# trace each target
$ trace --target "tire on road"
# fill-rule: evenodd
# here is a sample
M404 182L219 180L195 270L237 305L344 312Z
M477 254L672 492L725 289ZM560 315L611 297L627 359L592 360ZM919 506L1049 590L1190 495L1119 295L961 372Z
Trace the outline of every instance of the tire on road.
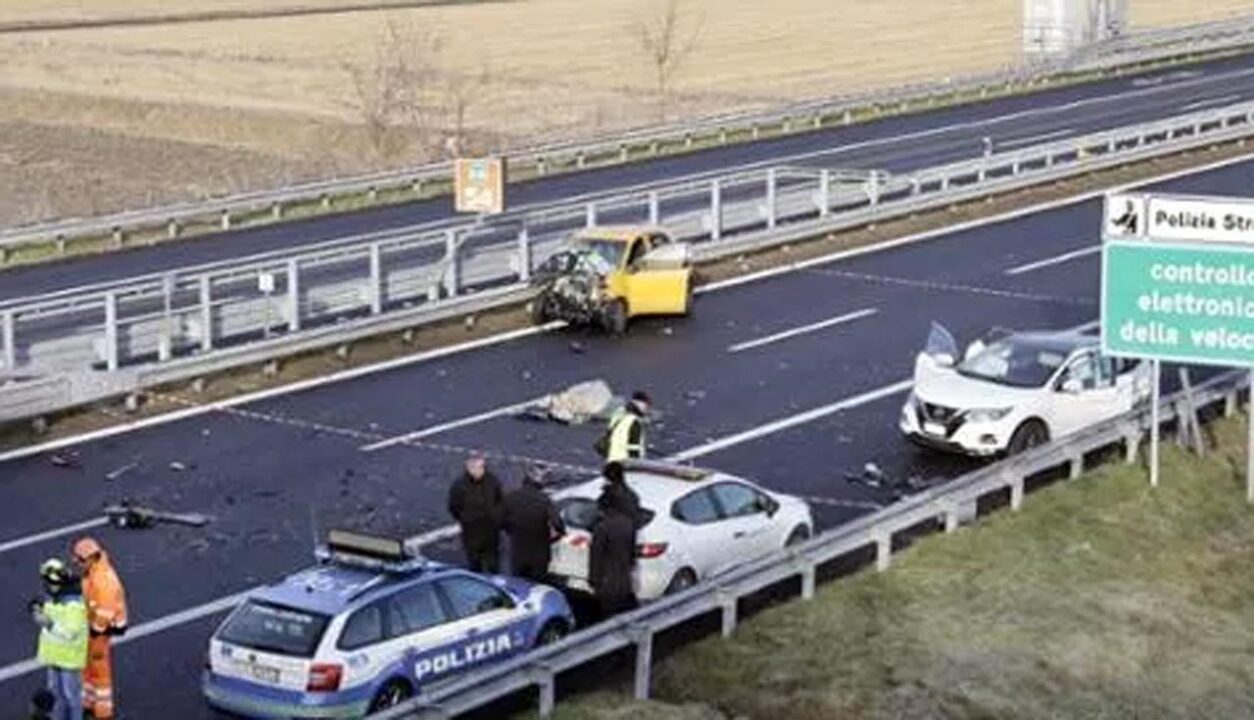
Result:
M560 620L551 620L543 626L537 638L536 646L545 646L553 644L561 640L569 633L570 629L564 621Z
M406 681L398 677L389 681L376 693L369 706L369 713L374 713L394 707L409 699L414 694L413 687Z
M664 591L664 595L672 595L687 589L693 586L697 583L697 578L695 572L690 568L685 567L677 571L668 584Z
M811 530L805 525L798 525L791 531L786 540L784 547L791 547L806 541L811 537Z
M623 300L619 299L611 302L604 312L603 322L605 331L614 336L621 336L626 333L628 322L628 310L626 304Z
M1012 456L1020 454L1035 447L1048 443L1050 438L1048 429L1043 422L1037 419L1029 419L1021 424L1014 432L1007 446L1007 455Z

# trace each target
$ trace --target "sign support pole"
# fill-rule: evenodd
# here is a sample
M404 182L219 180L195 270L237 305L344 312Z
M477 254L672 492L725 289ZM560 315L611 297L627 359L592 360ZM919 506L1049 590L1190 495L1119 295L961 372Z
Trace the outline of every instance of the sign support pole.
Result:
M1159 487L1159 457L1160 435L1160 403L1161 363L1156 359L1151 361L1152 365L1152 383L1150 443L1150 481L1151 487Z
M1248 433L1247 456L1247 501L1254 504L1254 369L1250 370L1250 400L1247 404L1247 427Z

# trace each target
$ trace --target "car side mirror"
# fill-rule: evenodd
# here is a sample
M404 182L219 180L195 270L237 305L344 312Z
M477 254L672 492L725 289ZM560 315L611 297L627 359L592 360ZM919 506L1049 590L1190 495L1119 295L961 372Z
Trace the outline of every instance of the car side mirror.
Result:
M1083 388L1080 380L1073 378L1067 378L1062 384L1060 388L1061 392L1069 394L1080 394Z
M761 497L758 502L759 509L766 514L769 518L773 518L779 509L779 504L771 498L765 497Z

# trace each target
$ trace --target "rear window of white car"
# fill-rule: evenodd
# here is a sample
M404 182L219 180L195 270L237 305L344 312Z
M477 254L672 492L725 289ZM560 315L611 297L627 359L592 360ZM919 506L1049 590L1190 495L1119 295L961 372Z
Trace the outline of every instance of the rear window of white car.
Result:
M250 599L217 634L220 641L258 651L305 658L313 656L329 621L328 616Z

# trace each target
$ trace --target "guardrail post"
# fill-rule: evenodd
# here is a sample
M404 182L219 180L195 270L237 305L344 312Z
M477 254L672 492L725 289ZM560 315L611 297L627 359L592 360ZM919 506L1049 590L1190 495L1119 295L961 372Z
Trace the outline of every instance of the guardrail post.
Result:
M278 202L274 202L272 206L271 212L273 220L280 220L283 216L283 208L282 203Z
M300 283L298 259L290 259L287 264L288 325L290 333L300 330L301 324Z
M874 535L874 540L876 547L876 571L881 572L885 571L890 568L892 550L891 543L891 534L882 532Z
M728 141L728 133L725 127L719 127L719 143L722 145L726 145Z
M777 194L778 176L776 167L767 169L766 188L766 222L769 229L775 228L777 223Z
M869 204L874 207L878 204L879 196L879 189L877 179L875 172L871 172L868 178L866 186L866 191L868 196Z
M174 239L178 237L180 231L180 227L177 219L170 219L167 225L167 239Z
M104 300L105 322L105 344L106 366L109 371L116 371L119 366L119 342L117 308L117 296L115 292L111 291L105 294Z
M1232 417L1237 413L1238 407L1238 396L1236 390L1232 390L1224 396L1224 417Z
M542 157L538 157L535 162L537 175L541 176L545 176L547 173L547 162L546 158Z
M584 151L579 151L576 155L576 167L580 169L584 169L586 162L586 157Z
M1125 464L1135 464L1138 459L1141 435L1139 427L1131 427L1126 430L1123 439L1125 455Z
M655 225L660 224L660 197L658 191L654 190L648 193L648 211L649 223Z
M1083 459L1083 453L1077 453L1069 459L1069 479L1077 479L1082 475L1084 466Z
M851 110L845 109L842 114L842 124L846 126L852 124L852 114Z
M831 188L832 182L831 171L825 167L820 174L819 207L819 216L824 217L830 215L831 201Z
M620 145L620 162L624 163L628 162L630 156L629 151L629 146L625 143Z
M710 228L711 240L716 241L722 238L722 214L721 181L716 178L711 183L710 212Z
M1017 476L1011 481L1010 488L1011 492L1010 503L1010 507L1012 511L1018 511L1022 505L1024 494L1024 483L1023 478Z
M376 242L371 244L369 248L369 258L370 280L369 292L371 313L376 315L382 312L385 297L385 292L382 265L382 257L380 244Z
M532 256L531 252L528 228L524 225L519 231L517 240L518 260L518 273L520 282L527 282L531 279Z
M177 280L174 274L168 274L163 277L163 320L158 342L158 362L168 362L172 358L175 331L173 313L173 303Z
M446 251L448 262L445 279L445 288L449 297L454 297L459 293L460 287L460 264L458 253L456 231L451 229L446 232Z
M817 569L815 565L808 563L802 567L801 576L801 598L804 600L812 600L815 594Z
M586 227L591 228L597 224L597 212L595 202L588 202L585 207L585 223Z
M727 638L733 634L737 625L737 598L729 592L719 591L719 603L721 610L721 631L722 637Z
M751 125L750 133L752 141L756 141L760 139L760 127L756 122Z
M415 195L421 195L423 190L423 181L421 178L417 178L412 182L411 187L411 193Z
M639 701L648 700L650 695L653 635L647 627L640 626L628 628L628 634L636 645L634 685L634 698Z
M207 352L213 350L213 315L210 276L202 275L199 281L199 299L202 329L201 336L201 350Z
M947 502L944 506L942 515L945 533L951 533L956 531L960 524L959 514L957 504L952 502Z
M691 131L686 131L684 139L684 145L686 149L691 149L693 145L694 140L693 135Z
M231 230L231 216L229 210L223 210L221 214L221 219L220 224L223 231Z
M123 247L124 239L124 233L121 227L114 227L112 233L111 240L112 238L112 245L115 249Z
M538 692L538 711L541 718L551 717L555 707L555 680L552 668L543 663L536 663L530 669L530 673L537 686Z
M3 353L2 357L4 370L13 371L16 367L15 319L13 311L6 311L0 317L0 340L3 344Z

